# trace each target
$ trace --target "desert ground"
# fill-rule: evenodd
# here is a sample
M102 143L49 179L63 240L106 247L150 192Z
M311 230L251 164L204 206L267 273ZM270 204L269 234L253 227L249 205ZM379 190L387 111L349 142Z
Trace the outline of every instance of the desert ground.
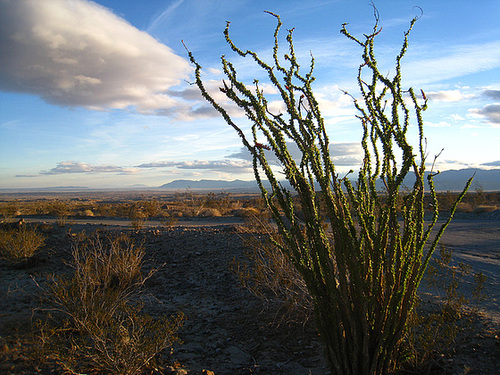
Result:
M174 221L145 220L139 228L131 226L131 221L114 218L82 217L67 217L64 224L49 216L25 215L26 225L35 225L42 229L46 239L42 248L22 264L13 264L5 260L0 260L0 374L54 374L71 373L55 361L35 355L37 351L32 332L33 322L41 316L39 295L50 274L70 272L71 240L83 231L88 234L95 232L122 232L128 234L135 242L143 245L146 253L143 269L146 273L152 269L157 269L145 283L141 299L146 303L144 308L152 317L182 311L186 319L178 334L183 343L176 343L171 350L161 352L158 356L155 368L149 370L151 374L211 374L226 375L250 374L325 375L330 374L322 355L321 343L315 331L313 319L301 323L285 320L283 310L274 304L266 304L242 287L230 265L244 259L246 248L244 225L246 221L240 216L227 214L219 217L179 218ZM450 374L499 374L500 364L500 210L483 213L459 213L446 231L441 242L454 253L451 268L462 262L471 266L471 274L460 281L467 299L474 284L472 275L479 272L486 276L483 292L485 298L467 303L462 317L457 324L459 329L451 345L437 347L424 371L415 373ZM425 309L439 309L444 292L434 289L429 281L424 280L419 294Z

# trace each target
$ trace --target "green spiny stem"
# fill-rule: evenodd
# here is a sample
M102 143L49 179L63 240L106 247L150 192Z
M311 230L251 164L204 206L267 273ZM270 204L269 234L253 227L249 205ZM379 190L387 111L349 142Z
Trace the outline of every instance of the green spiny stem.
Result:
M452 210L451 215L431 240L431 233L438 220L438 208L432 173L428 175L429 193L434 209L430 223L425 221L424 192L426 155L422 113L428 107L424 92L420 99L411 88L404 92L402 88L401 62L408 47L408 37L417 19L411 21L395 63L395 75L390 79L379 72L374 48L376 36L381 32L377 16L373 32L361 40L351 35L344 24L340 32L362 48L362 59L357 78L361 98L353 100L363 131L361 142L364 156L356 184L336 174L324 121L312 88L314 65L313 57L308 72L303 76L295 53L292 28L286 35L288 50L282 64L279 53L279 32L282 25L279 15L268 12L277 19L274 37L272 63L268 64L253 51L241 49L231 40L228 22L223 33L231 49L239 56L252 58L267 74L268 80L277 89L287 113L271 113L268 107L269 102L256 79L251 86L238 80L236 68L223 56L221 62L228 81L223 81L221 91L243 111L252 124L252 134L248 135L206 89L201 79L201 68L189 50L188 55L195 68L195 81L203 96L235 130L252 156L255 179L284 240L279 246L289 257L302 276L314 301L318 329L325 345L325 352L332 371L337 374L384 374L395 367L396 353L406 332L408 318L414 306L417 288L430 259L459 202L470 185L470 180ZM293 189L293 193L283 188L267 158L267 150L257 146L258 137L264 137ZM414 148L407 139L407 131L415 123L418 129L418 155L414 155ZM413 187L404 195L401 188L407 176L415 176ZM288 142L294 143L302 155L297 162L288 149ZM292 194L296 194L303 214L303 221L298 219ZM321 208L318 204L317 185L321 189ZM264 187L264 177L270 183L271 192ZM378 191L379 180L384 184L383 191ZM407 104L408 95L413 108ZM327 223L329 230L325 230L323 223ZM371 79L365 82L367 73Z

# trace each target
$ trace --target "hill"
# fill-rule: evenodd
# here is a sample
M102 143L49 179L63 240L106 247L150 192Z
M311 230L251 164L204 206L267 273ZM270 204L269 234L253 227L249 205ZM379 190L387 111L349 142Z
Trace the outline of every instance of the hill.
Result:
M463 169L461 170L451 170L442 172L434 178L436 189L439 191L461 191L468 179L474 175L474 180L470 190L479 189L486 191L500 191L500 169L487 170L481 169ZM204 179L200 180L175 180L160 186L159 189L174 190L183 190L187 189L205 191L221 190L239 192L258 192L258 187L255 181L251 181L235 180L231 181L221 180L211 180ZM412 180L410 176L405 181L406 186L412 186ZM287 182L283 182L284 186L289 186ZM353 174L353 178L357 177Z

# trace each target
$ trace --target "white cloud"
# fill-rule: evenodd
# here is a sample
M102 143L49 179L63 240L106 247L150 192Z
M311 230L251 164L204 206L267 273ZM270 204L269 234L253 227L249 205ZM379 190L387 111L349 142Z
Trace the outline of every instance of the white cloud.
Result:
M51 104L67 106L78 106L100 110L111 108L135 107L138 112L153 113L158 110L171 111L181 104L166 93L188 76L191 68L187 60L174 54L170 48L160 43L148 34L137 29L102 6L85 0L53 0L49 1L31 0L0 0L0 67L0 90L29 93L39 96Z
M426 127L437 128L452 127L450 126L452 125L445 121L441 121L436 123L426 121L425 124Z
M128 174L132 174L136 172L134 169L119 167L121 166L105 165L95 165L82 162L67 161L63 162L59 162L56 167L51 169L48 171L42 171L41 174L44 175L57 175L61 174L84 173L88 173L92 174L101 173L109 173Z
M474 95L468 94L463 94L460 90L450 90L434 91L426 93L426 96L431 100L447 102L457 102L472 98L474 97Z
M193 170L207 170L231 173L247 173L252 171L252 163L244 160L225 160L205 161L195 160L193 161L165 161L146 163L137 166L137 168L174 168L186 170L186 169Z
M359 142L346 142L344 143L334 143L330 144L330 154L335 165L338 166L347 166L352 167L359 166L362 162L364 153ZM245 147L242 147L239 152L233 154L228 156L229 158L233 158L251 161L252 160L252 156ZM288 150L294 160L299 161L302 155L296 143L288 142L287 145ZM271 150L266 155L268 162L272 164L278 165L279 163L277 158Z
M449 117L454 121L461 121L466 120L461 115L455 114L451 114Z

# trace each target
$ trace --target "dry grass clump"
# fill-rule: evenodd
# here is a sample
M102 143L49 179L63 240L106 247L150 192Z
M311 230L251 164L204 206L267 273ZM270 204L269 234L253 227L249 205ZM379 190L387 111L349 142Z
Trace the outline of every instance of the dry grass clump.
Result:
M234 216L246 218L250 218L254 217L259 214L259 210L255 208L251 207L246 207L235 210L233 213Z
M431 367L440 366L438 353L453 344L461 331L468 331L477 309L469 307L471 302L478 302L484 299L483 289L487 277L480 272L474 274L471 266L462 262L453 262L452 251L442 244L438 255L429 266L425 280L433 290L436 295L440 296L439 303L435 304L423 304L420 299L417 307L413 312L410 322L410 328L401 354L404 358L402 367L412 369L413 373L429 373ZM471 287L466 291L467 279L472 278Z
M475 207L472 212L475 214L488 213L492 212L497 210L499 208L495 205L478 205L480 206Z
M261 220L256 216L247 217L246 225L239 229L247 250L245 254L246 260L241 262L233 261L231 268L238 278L240 284L264 302L269 307L274 307L277 311L275 323L279 324L295 322L306 323L313 313L313 300L302 277L285 254L275 244L283 241L276 228L271 225L267 219Z
M0 205L0 215L7 220L9 220L21 214L21 207L20 209L21 203L16 200L17 201L1 202Z
M201 209L198 215L198 216L205 217L218 217L222 216L220 212L217 208L204 208L202 209Z
M0 228L0 257L12 261L21 261L32 257L37 250L45 243L45 239L43 235L37 232L36 228L26 226L26 224L21 224L19 225L2 225Z
M138 294L146 279L152 274L143 277L141 270L145 250L141 246L137 246L126 236L102 239L97 234L94 238L82 237L73 245L72 258L73 275L53 277L52 282L45 291L44 300L49 306L46 319L38 324L37 337L44 357L48 357L74 372L94 372L118 374L140 374L147 366L154 366L153 360L158 353L168 348L177 340L176 331L181 325L183 318L182 313L175 316L164 316L156 319L144 313Z

